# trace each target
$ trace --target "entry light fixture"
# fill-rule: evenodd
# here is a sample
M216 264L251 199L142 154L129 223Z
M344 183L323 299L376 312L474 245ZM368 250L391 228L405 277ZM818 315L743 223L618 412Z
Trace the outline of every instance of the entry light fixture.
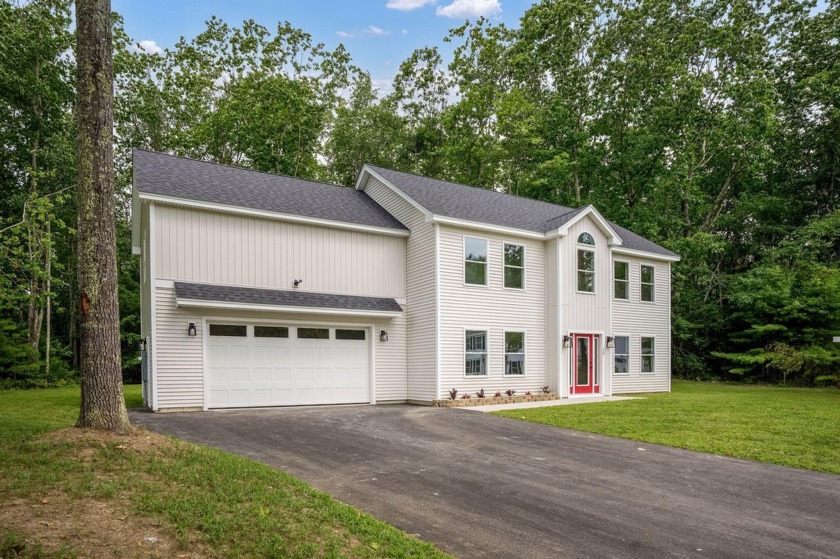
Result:
M304 281L301 279L294 279L293 281L293 285L295 288L299 287L299 285Z
M606 339L606 347L609 348L614 348L615 346L615 338L612 336L608 336Z
M197 336L196 326L195 322L190 321L188 324L188 336L193 337Z
M381 342L387 342L388 340L388 333L384 330L382 330L381 329L379 338Z
M563 335L563 347L566 348L570 348L571 346L571 337L567 335Z

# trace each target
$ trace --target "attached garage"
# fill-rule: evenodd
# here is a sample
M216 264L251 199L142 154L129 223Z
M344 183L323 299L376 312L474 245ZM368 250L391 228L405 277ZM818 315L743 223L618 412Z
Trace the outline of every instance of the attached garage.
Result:
M222 408L296 405L370 403L371 354L370 328L318 324L306 325L260 324L231 321L211 320L206 324L206 395L208 408Z

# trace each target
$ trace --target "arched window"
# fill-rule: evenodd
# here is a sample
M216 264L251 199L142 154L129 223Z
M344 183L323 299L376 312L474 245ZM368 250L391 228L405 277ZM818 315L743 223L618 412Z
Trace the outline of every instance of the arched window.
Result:
M594 238L587 232L582 232L578 237L577 242L580 244L590 245L594 246L595 244Z
M584 293L594 293L595 289L595 252L594 248L595 242L593 236L587 232L582 232L577 239L578 244L587 246L578 248L577 253L577 291Z

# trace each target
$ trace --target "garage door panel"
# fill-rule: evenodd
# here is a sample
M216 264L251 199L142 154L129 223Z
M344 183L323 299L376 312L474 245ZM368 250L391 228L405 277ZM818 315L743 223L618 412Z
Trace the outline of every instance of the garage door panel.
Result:
M370 354L369 340L336 339L335 328L329 328L329 338L298 338L295 327L288 326L288 337L254 337L254 326L248 325L246 337L222 336L207 336L208 376L208 407L233 407L349 403L369 402ZM303 336L312 335L312 330L305 330ZM325 327L314 327L322 334Z

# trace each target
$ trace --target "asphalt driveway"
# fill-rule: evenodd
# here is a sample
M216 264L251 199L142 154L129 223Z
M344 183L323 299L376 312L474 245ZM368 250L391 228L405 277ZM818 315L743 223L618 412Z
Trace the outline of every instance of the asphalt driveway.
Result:
M840 476L798 470L544 426L464 410L401 406L341 406L172 414L132 413L132 420L153 430L222 449L277 467L340 499L460 557L755 557L840 557Z

